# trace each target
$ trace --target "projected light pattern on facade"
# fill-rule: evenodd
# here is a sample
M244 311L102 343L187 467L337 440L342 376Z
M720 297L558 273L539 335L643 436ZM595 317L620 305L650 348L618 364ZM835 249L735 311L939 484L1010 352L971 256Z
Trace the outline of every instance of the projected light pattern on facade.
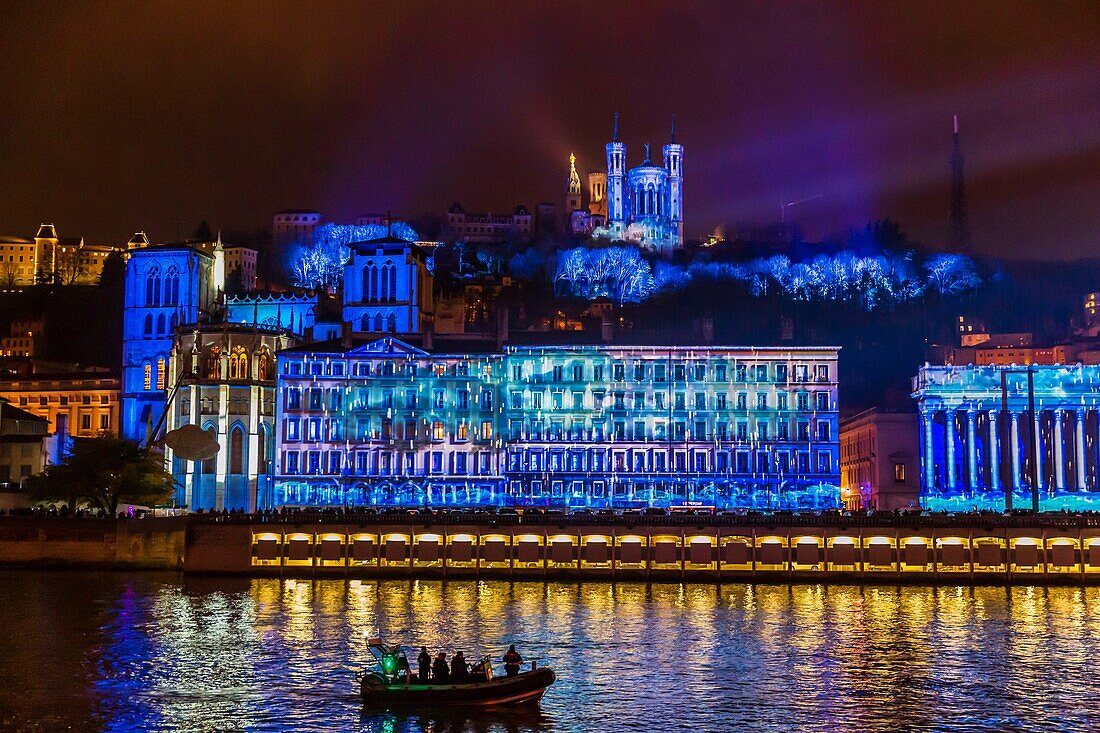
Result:
M921 412L922 507L934 510L1006 509L1006 491L1012 487L1013 508L1031 507L1032 475L1036 475L1041 510L1100 510L1100 366L1065 365L1032 365L1034 388L1034 413L1028 409L1027 367L981 366L924 366L914 379L913 391ZM1007 390L1007 411L1002 403L1002 372Z
M486 354L431 354L391 337L345 349L329 342L280 352L278 423L280 434L276 503L284 505L516 505L592 507L668 506L689 503L718 507L820 509L839 506L835 348L558 346L516 347Z

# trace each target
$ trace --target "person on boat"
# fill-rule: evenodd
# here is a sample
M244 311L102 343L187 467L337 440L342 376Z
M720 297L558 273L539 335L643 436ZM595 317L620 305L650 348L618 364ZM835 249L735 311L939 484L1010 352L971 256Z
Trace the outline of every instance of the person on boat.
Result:
M431 656L426 647L422 646L418 659L419 674L418 681L422 684L426 684L429 680L429 675L432 662Z
M448 678L448 663L445 653L441 651L437 655L433 664L432 671L433 681L440 684L447 682Z
M451 666L451 678L454 683L463 683L466 679L468 673L467 664L464 658L463 652L458 651L452 659Z
M515 649L515 645L511 644L508 650L503 657L503 661L505 666L505 671L507 676L513 676L519 673L522 658Z

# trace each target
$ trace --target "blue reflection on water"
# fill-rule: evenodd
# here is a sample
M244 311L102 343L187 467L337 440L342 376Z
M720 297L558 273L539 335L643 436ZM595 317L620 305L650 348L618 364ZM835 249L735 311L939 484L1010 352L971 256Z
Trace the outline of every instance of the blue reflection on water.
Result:
M219 731L573 731L724 730L755 731L880 731L1095 730L1100 728L1100 682L1094 672L1100 659L1100 588L859 587L428 581L180 579L176 576L79 573L0 573L0 622L11 636L0 649L0 728ZM540 709L465 716L460 713L362 711L352 673L368 659L364 634L474 655L486 651L499 658L508 642L560 672Z

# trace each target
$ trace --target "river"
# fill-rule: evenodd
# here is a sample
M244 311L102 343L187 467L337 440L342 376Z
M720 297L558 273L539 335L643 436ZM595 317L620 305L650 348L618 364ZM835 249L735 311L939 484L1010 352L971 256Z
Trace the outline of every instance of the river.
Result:
M1100 589L1065 587L958 587L596 583L228 579L145 573L0 571L0 730L27 731L416 731L868 731L1095 731L1100 726ZM366 713L357 702L352 670L368 659L365 636L375 633L389 640L499 657L507 643L555 668L560 677L536 712L455 716Z

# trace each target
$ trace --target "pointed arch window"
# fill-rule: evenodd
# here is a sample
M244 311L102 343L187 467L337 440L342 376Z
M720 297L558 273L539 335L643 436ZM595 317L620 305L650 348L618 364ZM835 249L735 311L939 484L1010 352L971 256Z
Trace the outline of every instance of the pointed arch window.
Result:
M156 323L156 336L159 337L163 336L165 333L165 317L164 313L157 314Z
M268 443L266 429L261 426L257 434L257 474L262 475L267 475L268 458L267 453Z
M377 299L377 268L373 262L368 262L363 271L363 293L364 299L372 301Z
M391 263L389 266L388 281L389 279L389 300L392 302L397 300L397 284L396 273L397 269L395 265Z
M269 354L266 350L262 350L258 359L258 369L257 378L260 380L266 380L270 379L269 370L270 358Z
M174 334L176 329L179 325L178 320L178 314L175 312L173 312L170 319L170 332Z
M221 379L221 351L220 347L215 345L211 347L207 353L206 366L206 377L209 379Z
M368 314L364 314L361 320L361 330L365 332L370 332L371 330L370 316Z
M389 279L388 274L390 265L388 261L381 267L380 299L380 300L384 302L389 300L390 296L389 289Z
M153 334L153 317L151 313L147 313L144 319L144 327L143 329L144 337L151 338Z
M249 369L249 360L246 350L241 346L237 346L232 349L229 358L229 379L234 380L246 380L250 378Z
M156 389L163 390L166 388L166 360L161 356L157 361Z
M396 317L394 313L390 313L387 317L387 331L391 333L396 333Z
M380 333L383 329L383 322L381 314L376 314L374 318L374 326L373 330Z
M163 300L165 305L174 305L179 303L179 274L178 269L174 266L170 266L166 272L164 282L164 296Z
M143 389L147 391L152 389L152 366L148 361L144 365L144 374Z
M148 271L146 281L146 293L145 304L148 306L155 306L160 305L161 299L161 280L159 267L154 266Z
M200 473L210 475L216 472L216 455L202 461L200 465ZM215 430L212 426L208 426L206 431L212 439L217 440L217 434Z
M230 438L229 473L234 474L240 474L244 472L243 467L244 466L243 431L239 428L235 428L231 431Z

